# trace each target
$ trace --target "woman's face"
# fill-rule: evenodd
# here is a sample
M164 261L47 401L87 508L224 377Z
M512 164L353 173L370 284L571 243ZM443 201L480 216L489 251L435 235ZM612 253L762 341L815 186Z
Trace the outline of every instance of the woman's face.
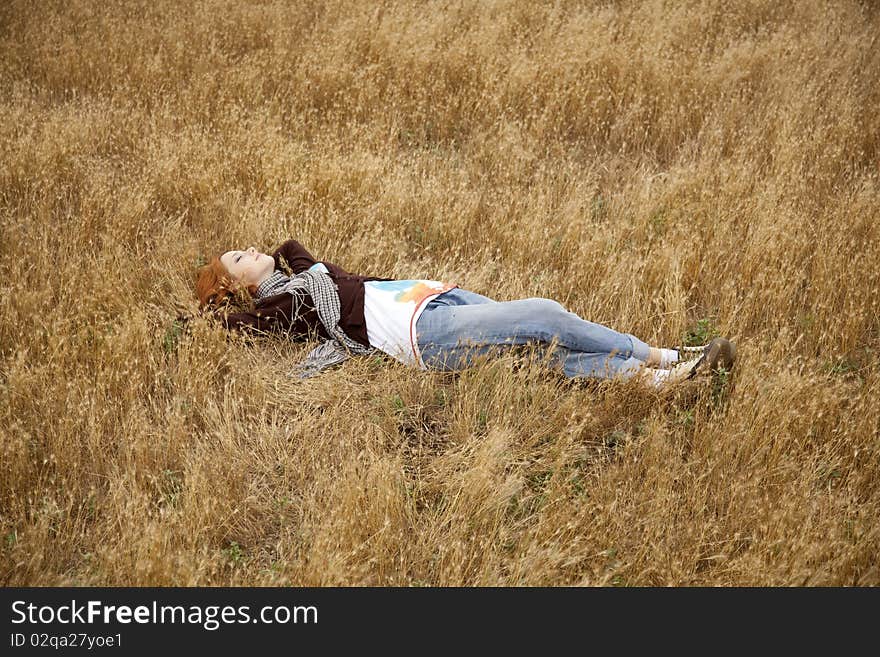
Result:
M246 251L233 250L225 252L220 258L221 263L226 268L233 280L245 287L252 285L258 285L273 273L275 266L274 260L271 256L256 251L253 247L249 247Z

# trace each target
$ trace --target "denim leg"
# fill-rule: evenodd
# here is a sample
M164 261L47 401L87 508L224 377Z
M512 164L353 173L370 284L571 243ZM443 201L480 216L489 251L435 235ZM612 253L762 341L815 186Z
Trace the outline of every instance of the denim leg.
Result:
M552 356L551 365L561 369L568 378L588 377L597 378L609 378L618 377L622 379L627 379L634 375L645 366L645 361L632 356L625 358L619 354L609 358L607 355L573 350L558 346Z
M471 365L475 357L495 349L502 351L514 345L555 342L557 347L553 355L567 377L585 376L607 378L617 375L628 377L644 365L649 353L648 345L631 334L621 333L602 325L587 321L568 311L557 301L536 297L511 301L498 302L456 287L433 301L450 294L449 305L429 303L417 321L417 338L423 361L429 367L439 369L461 369ZM484 301L460 305L456 302L474 295Z
M430 301L424 310L438 306L452 306L471 305L487 303L499 303L494 300L486 296L457 287L440 294Z

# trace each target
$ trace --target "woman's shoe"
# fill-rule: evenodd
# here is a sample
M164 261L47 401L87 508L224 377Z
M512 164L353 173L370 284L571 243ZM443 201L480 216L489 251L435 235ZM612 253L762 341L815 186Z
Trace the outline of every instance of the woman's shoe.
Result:
M736 358L736 345L725 338L715 338L709 344L704 347L703 352L699 359L687 377L689 379L704 371L715 371L722 368L728 371L732 369Z

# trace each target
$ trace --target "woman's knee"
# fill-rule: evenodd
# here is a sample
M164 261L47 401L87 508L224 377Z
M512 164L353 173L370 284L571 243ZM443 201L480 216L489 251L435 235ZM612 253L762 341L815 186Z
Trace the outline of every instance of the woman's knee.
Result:
M568 312L562 304L553 299L537 297L533 299L533 310L537 317L541 318L554 327L554 332L558 327L558 322L567 318Z
M567 312L564 306L559 302L553 299L541 297L532 297L527 299L530 303L542 312L561 313Z
M523 317L523 335L538 341L548 342L561 334L565 332L565 322L567 311L559 302L551 299L539 297L533 297L523 300L525 303L520 312Z

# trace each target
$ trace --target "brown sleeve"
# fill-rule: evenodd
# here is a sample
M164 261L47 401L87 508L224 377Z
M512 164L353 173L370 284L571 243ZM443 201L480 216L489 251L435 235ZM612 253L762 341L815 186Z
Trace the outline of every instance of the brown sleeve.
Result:
M294 274L297 274L309 268L317 262L311 254L296 240L291 239L284 242L272 255L276 265L276 269L283 270L281 266L281 258L283 257Z
M272 255L276 265L276 269L282 270L280 263L281 256L287 262L294 274L297 274L307 269L318 262L298 241L291 239L284 242ZM325 260L323 263L331 273L337 276L346 276L351 274L341 267Z
M251 312L246 312L227 313L219 310L216 315L226 329L252 334L269 333L276 331L279 326L279 316L281 309L276 307L263 309Z

